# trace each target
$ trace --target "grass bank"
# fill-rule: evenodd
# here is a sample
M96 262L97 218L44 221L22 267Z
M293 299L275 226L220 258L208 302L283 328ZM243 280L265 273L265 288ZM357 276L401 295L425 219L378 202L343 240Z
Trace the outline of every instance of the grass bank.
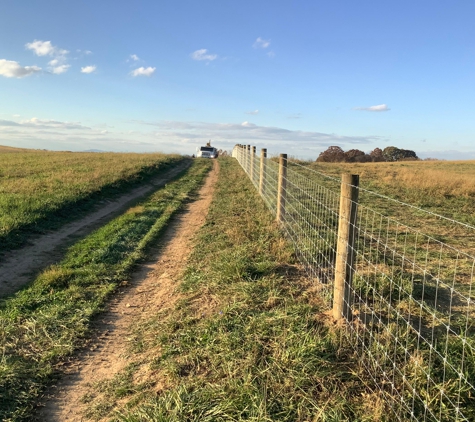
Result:
M212 164L208 161L196 160L188 170L177 180L168 184L128 211L70 248L62 262L47 269L36 279L32 285L0 303L0 420L11 421L27 420L31 415L35 400L41 393L46 385L56 376L55 367L84 343L91 319L101 310L109 295L115 290L117 283L127 278L135 263L143 257L150 242L157 238L170 219L194 194L201 185Z
M0 148L0 252L23 245L30 235L42 233L46 230L56 228L87 210L98 201L123 192L175 166L186 158L176 155L154 154L89 153L56 152L29 150L19 150L14 152Z
M130 336L130 365L113 379L96 385L94 391L83 398L88 408L87 417L96 420L103 418L115 421L338 421L374 421L384 413L384 406L363 385L354 354L336 328L328 321L314 285L307 280L293 263L293 254L261 200L235 160L221 159L220 177L206 223L200 230L180 290L183 298L172 312L164 312L136 325Z

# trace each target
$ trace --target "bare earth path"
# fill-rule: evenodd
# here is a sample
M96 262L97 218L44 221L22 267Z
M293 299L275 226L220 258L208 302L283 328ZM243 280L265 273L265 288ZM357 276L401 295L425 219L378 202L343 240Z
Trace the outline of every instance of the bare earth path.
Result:
M80 219L72 222L53 232L42 235L32 241L31 244L21 249L7 252L0 263L0 296L6 296L15 292L33 279L36 273L47 266L59 261L63 256L66 248L76 239L86 235L104 224L127 208L130 203L150 193L163 185L191 164L185 162L128 193L121 196L113 201L107 202L102 207Z
M176 284L180 277L192 248L191 238L204 223L212 198L215 183L218 176L218 163L214 161L214 168L200 191L198 200L188 205L187 209L172 221L157 245L152 257L138 268L128 287L117 294L111 304L109 311L102 316L95 327L96 337L88 346L88 350L83 351L69 366L67 375L49 392L51 396L37 415L37 421L63 421L74 422L87 420L82 416L85 406L80 399L89 391L88 386L98 381L111 378L127 365L127 337L132 323L170 307L175 303L178 297L175 292Z

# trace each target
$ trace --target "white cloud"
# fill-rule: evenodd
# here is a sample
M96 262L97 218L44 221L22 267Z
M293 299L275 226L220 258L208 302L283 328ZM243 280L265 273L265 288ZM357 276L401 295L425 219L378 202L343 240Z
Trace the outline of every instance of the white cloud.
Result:
M70 65L65 64L63 65L55 66L51 68L52 73L56 74L60 74L64 73L69 69Z
M259 110L255 109L257 110L246 112L244 113L250 115L255 115L259 114Z
M18 78L22 78L41 71L41 68L36 66L28 66L22 67L19 63L15 61L11 61L3 59L0 59L0 76L11 78L13 77Z
M83 55L89 55L93 54L93 52L89 50L85 50L77 49L76 52Z
M377 112L388 111L391 109L385 104L380 104L382 105L378 105L367 107L357 107L353 109L355 110L366 111Z
M36 55L41 56L47 56L45 55L54 56L64 56L69 53L67 50L61 49L52 45L51 41L47 41L35 40L34 42L25 44L26 48L33 51Z
M254 43L253 46L255 48L262 48L264 49L269 47L271 42L268 40L263 39L260 37L258 37Z
M141 67L132 71L131 74L134 77L141 76L145 76L149 77L155 72L156 68L154 67L150 67L144 68L146 67Z
M49 56L54 58L49 61L49 71L54 74L61 74L66 72L71 66L66 63L67 59L68 50L62 49L52 45L51 41L47 41L35 40L34 42L25 44L25 47L29 50L33 51L37 56Z
M84 73L89 74L95 72L96 68L96 66L94 65L89 65L91 66L86 66L81 68L81 73Z
M135 61L139 61L140 60L138 56L136 54L132 54L131 56L130 54L130 58Z
M215 60L218 56L215 54L208 54L208 50L206 49L199 49L201 50L197 50L191 54L192 59L200 61L211 61Z
M74 129L90 129L90 128L79 123L75 122L64 122L52 120L45 120L34 117L30 119L22 121L19 125L26 127L34 127L51 128Z
M53 120L46 120L33 117L33 118L25 120L19 122L7 120L0 120L0 127L17 127L24 128L47 129L69 129L91 130L91 128L83 125L77 122L65 122Z

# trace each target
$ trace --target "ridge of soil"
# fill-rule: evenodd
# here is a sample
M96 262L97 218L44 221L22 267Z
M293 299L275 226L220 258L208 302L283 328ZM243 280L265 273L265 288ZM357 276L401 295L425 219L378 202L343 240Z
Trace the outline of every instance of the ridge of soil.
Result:
M111 201L103 201L101 206L89 214L77 220L67 224L57 230L49 232L30 241L28 246L5 253L0 264L0 298L13 294L22 287L32 281L39 271L60 260L64 255L66 248L79 238L85 236L120 214L134 202L162 186L188 167L192 162L185 162L149 181L145 184Z
M38 410L35 420L78 422L88 420L82 416L87 405L82 402L82 398L90 391L90 386L100 381L112 378L127 365L127 339L132 323L173 306L179 298L176 287L192 248L192 238L205 221L212 198L219 171L218 162L214 161L214 166L199 193L199 199L187 205L184 211L173 219L151 253L150 259L140 265L126 286L120 289L109 304L109 309L95 322L93 338L89 343L86 350L81 351L68 365L61 380L47 392L42 408Z

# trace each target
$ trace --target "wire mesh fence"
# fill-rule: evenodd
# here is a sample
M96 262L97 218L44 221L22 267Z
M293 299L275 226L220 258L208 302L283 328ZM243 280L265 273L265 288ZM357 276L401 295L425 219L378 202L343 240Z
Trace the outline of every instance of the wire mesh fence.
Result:
M232 152L294 245L298 257L310 276L317 282L329 308L338 309L337 317L346 317L346 331L376 387L393 410L393 420L436 421L475 421L475 294L472 290L475 268L472 245L475 228L428 212L356 186L349 186L339 180L294 164L288 164L285 156L278 161L267 157L264 149L258 157L254 148L238 146ZM340 210L345 187L357 191L364 200L349 200L356 213L350 218ZM345 257L344 294L340 297L337 286L339 260ZM377 205L384 201L397 209L398 219L383 214ZM417 224L421 218L431 222L433 233L422 233ZM342 238L345 224L349 230L351 241ZM445 234L441 241L440 230L442 226ZM349 313L340 314L344 307Z

